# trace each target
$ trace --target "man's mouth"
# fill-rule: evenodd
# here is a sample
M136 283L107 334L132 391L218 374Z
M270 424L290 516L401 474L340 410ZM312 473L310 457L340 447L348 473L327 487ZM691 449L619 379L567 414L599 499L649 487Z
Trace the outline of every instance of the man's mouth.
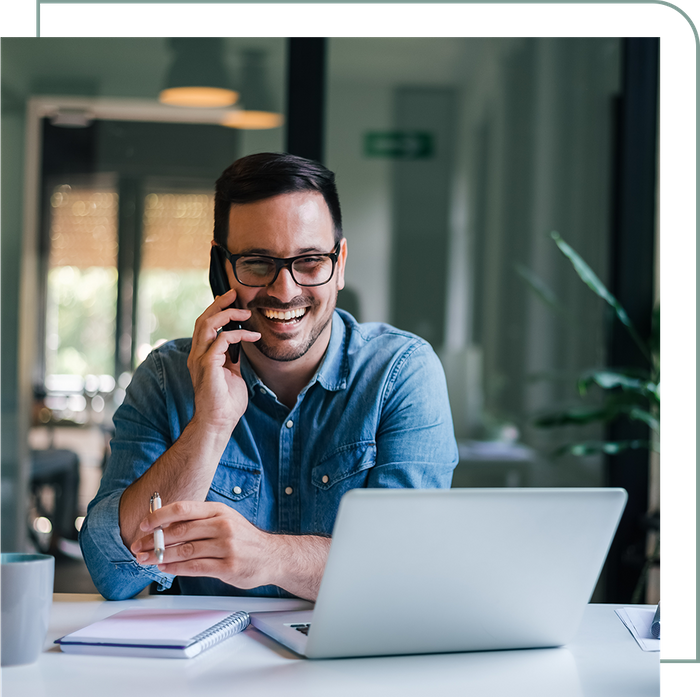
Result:
M306 314L307 308L298 308L291 310L284 311L265 308L261 308L260 311L267 319L278 322L298 322Z

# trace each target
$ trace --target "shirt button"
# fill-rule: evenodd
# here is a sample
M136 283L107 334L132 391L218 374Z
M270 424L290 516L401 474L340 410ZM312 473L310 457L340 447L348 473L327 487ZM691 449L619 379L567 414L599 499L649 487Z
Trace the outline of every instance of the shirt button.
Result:
M289 430L290 429L293 427L293 422L294 421L290 420L286 422L286 426Z
M240 494L242 490L239 486L235 486L233 489L233 493L236 494Z
M329 479L328 475L324 475L322 478L322 482L325 483L326 483L330 480Z
M292 487L286 487L285 492L287 495L291 495L293 492L293 491Z
M260 393L263 395L266 395L267 393L265 389L261 387L260 389Z

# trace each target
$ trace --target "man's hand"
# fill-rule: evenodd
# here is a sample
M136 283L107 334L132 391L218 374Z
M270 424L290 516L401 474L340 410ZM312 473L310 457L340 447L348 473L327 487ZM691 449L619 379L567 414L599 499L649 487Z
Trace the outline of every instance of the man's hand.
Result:
M140 564L156 564L153 548L153 529L159 526L164 529L165 549L163 563L158 564L160 570L174 575L215 577L229 584L242 588L251 588L269 583L269 578L275 575L272 566L275 562L275 536L261 531L250 523L238 512L222 503L189 501L175 503L164 507L145 518L140 527L144 533L152 533L136 541L131 548Z
M217 331L231 321L241 322L249 317L250 311L230 307L237 295L231 290L213 302L196 321L188 363L195 396L195 414L173 445L138 479L125 490L121 497L119 513L120 533L124 544L128 547L142 535L139 525L148 510L148 501L153 491L159 491L164 501L193 500L204 501L221 456L236 425L247 408L248 397L247 388L240 372L240 364L233 364L227 352L228 345L242 341L254 342L260 338L260 333L245 330Z
M227 439L246 409L248 399L247 388L240 372L240 363L232 363L227 351L230 344L243 341L254 342L260 339L260 333L246 330L218 331L230 321L243 322L250 317L251 311L230 307L237 295L233 289L217 297L195 322L191 350L187 362L195 394L195 418L205 420L207 428L225 434Z
M270 584L277 585L300 597L316 600L330 544L330 538L271 534L258 529L239 513L223 503L182 501L165 506L145 517L139 528L145 534L130 547L140 564L156 564L152 531L159 526L163 528L165 543L164 561L157 567L164 572L180 576L215 577L228 584L247 589Z

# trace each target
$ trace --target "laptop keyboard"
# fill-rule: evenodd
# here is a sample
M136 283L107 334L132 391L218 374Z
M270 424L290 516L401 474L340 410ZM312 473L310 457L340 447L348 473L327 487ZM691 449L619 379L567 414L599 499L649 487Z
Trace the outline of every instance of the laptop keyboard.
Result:
M308 636L309 626L310 628L310 623L304 623L302 624L294 624L290 625L290 626L303 634Z

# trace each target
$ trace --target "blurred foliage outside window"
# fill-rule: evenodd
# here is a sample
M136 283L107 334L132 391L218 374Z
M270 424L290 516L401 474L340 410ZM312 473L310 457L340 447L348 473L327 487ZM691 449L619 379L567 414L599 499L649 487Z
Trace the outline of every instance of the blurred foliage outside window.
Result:
M151 191L145 198L142 253L138 287L138 308L136 365L143 361L153 348L171 339L192 336L195 320L213 300L208 280L209 253L213 230L214 195L202 192Z
M79 375L84 378L88 375L114 374L114 332L116 316L117 284L117 269L94 267L83 269L73 266L63 266L49 270L49 293L47 347L47 375L66 374Z
M65 374L77 375L83 378L89 375L112 375L114 371L115 333L117 289L117 225L118 197L114 190L72 187L64 184L55 188L50 198L51 212L46 344L46 376Z
M56 376L78 376L82 378L114 374L117 300L118 198L114 189L69 186L64 184L54 188L50 199L51 209L46 345L46 365L47 385L57 384ZM191 336L195 320L212 301L208 280L209 250L213 232L213 195L193 191L176 192L152 191L145 198L140 272L137 287L137 331L134 367L141 363L154 347L172 339Z

